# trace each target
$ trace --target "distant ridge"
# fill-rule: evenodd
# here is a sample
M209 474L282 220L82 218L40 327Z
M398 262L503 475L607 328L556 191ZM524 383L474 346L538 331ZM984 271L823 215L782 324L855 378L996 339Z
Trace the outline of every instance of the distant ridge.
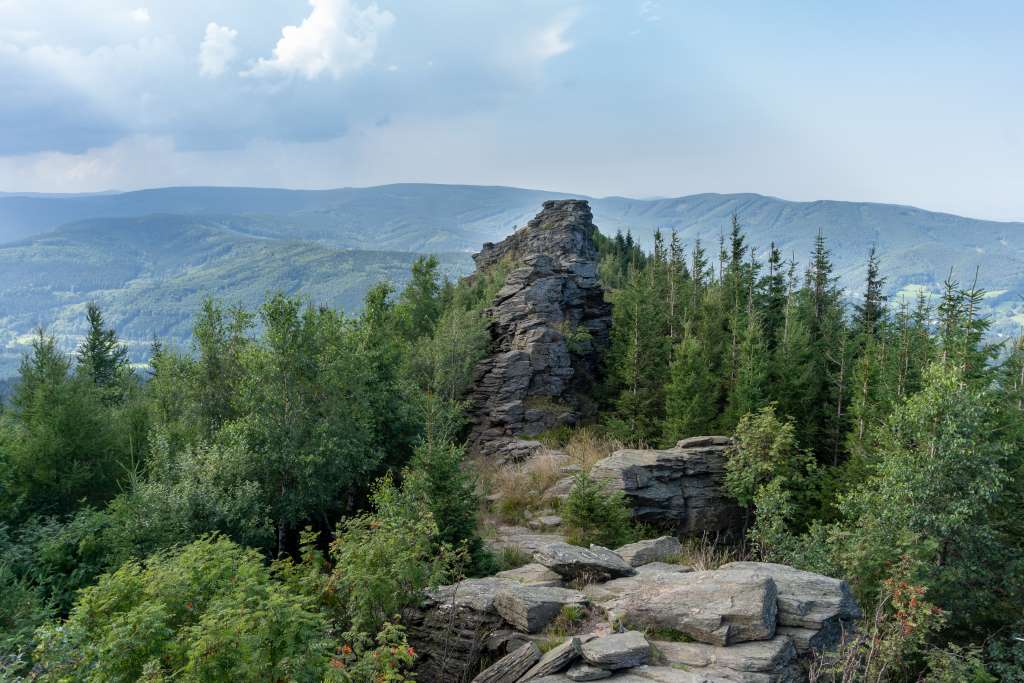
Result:
M470 269L469 255L487 242L497 242L530 219L547 199L586 198L581 195L497 186L396 184L376 187L321 190L197 187L164 188L118 193L61 196L0 194L0 378L15 364L33 327L43 324L60 334L75 335L83 303L94 298L111 307L111 320L142 348L155 333L186 341L192 304L207 293L253 305L270 289L305 294L352 309L374 281L387 278L400 284L415 253L444 253L447 271L453 277ZM1024 223L978 220L901 205L827 200L796 202L751 193L727 194L707 193L674 198L634 199L623 197L589 198L595 222L605 235L628 229L644 245L650 246L655 229L677 230L688 247L699 237L713 257L733 212L738 214L752 243L761 255L773 241L787 257L805 263L819 229L826 236L841 283L854 298L863 280L868 249L876 244L891 297L937 292L950 271L966 282L979 270L979 284L989 291L985 310L996 322L996 334L1016 334L1024 320Z

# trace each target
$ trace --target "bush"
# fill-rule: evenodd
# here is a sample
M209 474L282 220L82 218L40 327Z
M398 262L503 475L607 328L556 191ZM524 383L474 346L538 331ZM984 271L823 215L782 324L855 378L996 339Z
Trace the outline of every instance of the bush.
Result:
M599 482L592 479L585 473L581 473L576 476L574 486L561 508L561 515L568 532L567 537L570 543L585 546L591 544L614 548L637 539L638 531L632 520L631 510L621 492L610 492Z
M67 622L41 628L37 659L43 670L40 681L82 680L99 681L161 680L166 677L184 681L305 680L320 679L327 670L330 650L328 623L308 597L294 592L275 579L258 554L222 538L208 537L179 549L158 553L143 563L131 561L113 573L102 576L98 584L81 591Z
M0 562L0 680L4 680L5 672L18 673L28 665L28 654L31 650L34 631L49 618L50 612L45 606L39 591L22 579L17 577L7 564Z
M327 598L335 607L342 622L351 630L367 633L376 633L390 617L417 599L424 588L442 583L454 576L457 568L467 558L446 545L437 546L434 539L438 536L438 528L430 512L413 503L395 487L389 476L379 482L373 496L374 512L355 516L344 521L337 538L330 548L335 565L327 586Z
M384 623L375 639L363 634L358 634L343 645L330 663L331 670L325 681L343 683L362 683L370 681L377 683L400 683L414 680L412 674L408 674L415 660L415 651L408 644L403 628L395 623L389 621Z

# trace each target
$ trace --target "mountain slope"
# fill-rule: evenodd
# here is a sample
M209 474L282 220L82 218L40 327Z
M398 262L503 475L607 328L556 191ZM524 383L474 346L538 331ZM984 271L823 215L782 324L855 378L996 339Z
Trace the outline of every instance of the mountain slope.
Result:
M91 298L111 308L112 319L140 346L155 333L184 341L190 316L203 293L256 304L265 292L281 289L352 309L375 279L402 281L416 252L449 253L444 262L451 273L465 272L471 265L467 255L488 241L497 242L535 214L544 200L575 195L501 187L401 184L378 187L312 191L241 188L168 188L116 194L56 196L0 195L0 251L0 355L0 378L8 373L33 325L44 324L71 340L80 326L78 311ZM591 199L596 224L607 234L628 229L648 247L656 228L678 230L687 244L700 237L712 255L736 211L752 243L762 255L772 241L788 256L805 263L819 229L826 236L841 283L855 297L863 280L868 249L876 243L891 297L938 291L950 271L963 282L974 279L990 292L985 310L995 318L997 333L1014 333L1024 321L1024 223L983 221L896 205L831 201L795 202L753 194L706 194L675 198L643 200L618 197Z
M404 284L417 253L400 251L343 250L309 242L267 239L242 235L224 227L219 220L197 217L166 216L106 220L102 226L89 222L76 224L35 239L0 246L0 379L13 373L35 327L43 325L70 350L84 331L84 305L96 300L130 347L134 360L142 360L154 336L175 345L187 347L193 317L206 295L255 309L267 294L280 291L349 311L357 311L367 290L379 281ZM467 253L439 254L444 274L454 278L469 272L473 266Z

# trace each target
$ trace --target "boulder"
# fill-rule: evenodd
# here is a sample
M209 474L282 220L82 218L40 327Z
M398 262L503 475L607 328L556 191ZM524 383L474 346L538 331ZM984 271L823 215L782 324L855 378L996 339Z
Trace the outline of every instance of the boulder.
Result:
M623 633L617 633L597 638L582 644L581 649L581 656L587 663L603 669L612 670L632 668L646 663L650 655L650 646L645 636L640 631L628 631Z
M588 202L580 200L545 201L542 210L528 224L498 244L487 243L474 258L477 270L471 279L500 266L511 269L488 311L491 354L477 365L469 401L473 424L470 437L471 451L504 460L519 458L519 453L530 450L514 443L557 426L574 424L596 412L591 390L609 340L612 313L596 274L599 257L594 240L595 227Z
M570 668L566 673L566 678L572 681L583 682L601 680L609 677L613 674L611 671L594 666L585 662L581 662Z
M720 570L661 575L662 582L649 590L634 590L623 593L615 599L605 602L604 606L611 618L631 628L664 629L675 631L705 643L722 646L746 641L771 639L775 634L777 605L775 583L768 577Z
M728 647L721 647L700 643L689 643L656 641L652 643L661 663L699 673L721 680L743 683L798 683L803 675L796 660L797 652L787 636L777 636L770 640L739 643Z
M725 465L731 442L723 437L703 437L681 441L675 448L664 450L620 450L593 465L590 476L605 483L610 490L623 492L632 507L635 519L685 535L699 535L706 532L728 535L740 533L743 516L742 511L724 489Z
M526 585L557 587L562 587L562 580L560 576L546 567L536 563L531 563L518 568L499 572L495 575L496 577L514 580Z
M678 557L682 549L679 540L671 536L663 536L655 539L645 540L619 547L615 552L634 568L649 564L653 562L660 562L674 559Z
M722 571L741 572L756 576L770 577L775 583L778 593L778 625L786 630L780 631L791 637L799 652L830 647L838 642L844 630L849 630L862 613L847 582L841 580L779 564L752 562L734 562L723 566Z
M472 679L472 683L516 683L541 657L540 651L534 643L527 643L499 660Z
M494 608L509 624L522 631L529 633L537 633L549 624L566 605L585 605L587 600L583 593L562 588L524 585L517 584L503 589L494 596Z
M593 636L588 635L579 637L571 637L561 644L545 653L538 663L527 672L521 680L526 681L562 672L580 657L580 650L582 643L591 640Z
M636 573L620 556L608 549L594 545L587 549L565 543L552 543L539 549L534 556L536 562L550 569L566 579L592 579L596 580L619 577L630 576Z

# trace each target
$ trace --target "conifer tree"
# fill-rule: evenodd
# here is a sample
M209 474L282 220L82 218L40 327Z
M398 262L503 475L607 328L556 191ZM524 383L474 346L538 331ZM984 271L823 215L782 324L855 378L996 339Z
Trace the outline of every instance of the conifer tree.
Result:
M89 302L87 309L88 333L77 351L78 371L85 373L100 387L111 387L129 370L128 351L127 347L119 342L115 330L106 327L103 316L97 304Z
M696 334L686 334L681 342L675 347L670 372L670 377L666 390L664 441L669 444L686 437L709 434L713 430L719 413L720 397L720 382L716 376L712 360L703 341Z
M884 317L887 298L884 293L885 278L880 275L879 261L874 244L869 252L864 296L862 302L855 305L854 328L862 335L878 336L879 326Z

